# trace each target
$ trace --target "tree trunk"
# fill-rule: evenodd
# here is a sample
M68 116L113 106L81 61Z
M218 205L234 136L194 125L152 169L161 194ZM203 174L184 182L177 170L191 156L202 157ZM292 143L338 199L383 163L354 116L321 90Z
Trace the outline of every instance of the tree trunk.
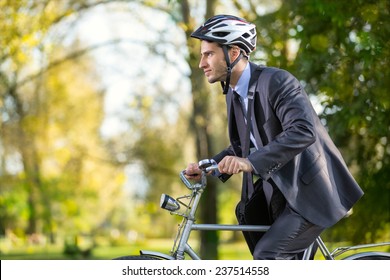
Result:
M52 220L50 200L42 188L42 184L40 168L40 161L35 142L35 137L34 132L29 133L24 130L30 128L25 124L26 114L23 108L22 102L15 88L10 88L8 92L15 104L15 113L19 116L17 128L19 150L22 160L24 172L25 187L28 194L27 202L29 210L29 214L27 227L25 231L29 235L37 233L38 229L37 225L40 215L37 211L39 202L43 202L44 206L43 221L44 221L46 230L50 237L50 241L54 244L54 235L52 227Z
M186 0L181 2L182 8L183 21L186 26L185 30L187 39L187 44L189 52L189 63L191 70L191 74L193 110L190 122L190 129L195 134L196 144L196 155L199 160L211 157L215 153L212 151L211 138L211 133L209 129L210 116L209 107L210 98L203 72L198 68L200 48L199 41L189 37L196 26L193 24L194 20L190 15L189 3ZM200 216L203 223L217 223L217 190L215 181L209 180L208 186L202 197ZM218 259L218 235L216 231L201 231L200 254L202 259ZM217 2L216 0L209 0L206 4L206 18L213 14Z

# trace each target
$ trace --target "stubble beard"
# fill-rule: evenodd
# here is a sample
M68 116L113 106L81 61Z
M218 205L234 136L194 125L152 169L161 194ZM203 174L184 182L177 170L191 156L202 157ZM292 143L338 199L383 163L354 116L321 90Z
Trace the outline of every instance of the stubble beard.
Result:
M211 76L207 77L209 83L222 82L226 81L227 74L227 70L225 65L224 67L220 67L215 69L215 71L212 71L216 74Z

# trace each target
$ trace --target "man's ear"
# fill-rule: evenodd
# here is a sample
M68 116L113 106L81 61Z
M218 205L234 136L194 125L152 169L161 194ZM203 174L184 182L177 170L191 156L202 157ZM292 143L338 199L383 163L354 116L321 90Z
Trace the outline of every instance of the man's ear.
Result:
M230 53L230 58L231 62L235 61L240 54L240 49L237 47L233 47L229 49Z

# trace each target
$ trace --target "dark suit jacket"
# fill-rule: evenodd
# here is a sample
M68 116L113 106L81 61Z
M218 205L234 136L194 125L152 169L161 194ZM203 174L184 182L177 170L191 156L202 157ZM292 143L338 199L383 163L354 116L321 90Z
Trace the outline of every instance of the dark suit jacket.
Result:
M260 76L266 75L268 83L257 83L252 110L252 119L256 141L259 149L250 154L248 158L254 168L254 173L258 175L264 180L272 181L282 192L290 206L308 220L315 224L325 227L330 227L346 215L347 213L363 194L363 192L350 173L339 151L334 144L313 108L307 95L298 80L288 72L277 68L265 67ZM229 91L226 97L229 134L231 146L213 158L218 162L226 155L234 155L241 156L241 144L243 140L245 128L237 127L232 104L232 95ZM251 72L255 71L257 65L251 63ZM225 181L229 176L220 176L221 180Z

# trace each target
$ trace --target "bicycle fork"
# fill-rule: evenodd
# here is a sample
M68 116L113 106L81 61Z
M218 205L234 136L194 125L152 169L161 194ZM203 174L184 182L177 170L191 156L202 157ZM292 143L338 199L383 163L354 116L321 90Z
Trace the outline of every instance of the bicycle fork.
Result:
M200 260L200 258L191 247L188 243L189 237L192 230L195 222L195 218L196 210L198 206L202 192L202 190L197 190L195 195L194 200L190 208L190 210L186 218L186 220L183 228L182 231L177 249L175 258L179 260L184 260L185 256L184 254L186 253L193 259Z

